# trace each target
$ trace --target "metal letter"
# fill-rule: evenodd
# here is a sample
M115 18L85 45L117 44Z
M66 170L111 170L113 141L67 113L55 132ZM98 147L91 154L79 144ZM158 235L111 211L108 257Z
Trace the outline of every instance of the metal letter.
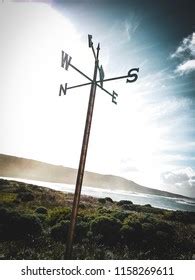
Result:
M65 83L65 87L64 88L62 84L60 85L59 96L61 96L61 92L63 91L64 95L66 95L67 87L67 83Z
M127 79L126 82L129 83L135 82L138 78L138 75L136 73L132 74L130 73L133 71L139 72L139 68L134 68L130 70L129 69L128 76L129 77L134 79L131 80Z
M89 47L90 49L93 45L92 39L92 35L88 35L88 41Z
M100 83L102 88L103 86L103 81L105 76L104 73L102 65L101 65L99 69Z
M114 104L117 104L116 99L117 96L118 98L118 94L114 91L113 90L112 101Z
M72 58L71 56L70 56L62 50L62 54L61 65L62 68L65 68L65 70L68 70L69 65Z

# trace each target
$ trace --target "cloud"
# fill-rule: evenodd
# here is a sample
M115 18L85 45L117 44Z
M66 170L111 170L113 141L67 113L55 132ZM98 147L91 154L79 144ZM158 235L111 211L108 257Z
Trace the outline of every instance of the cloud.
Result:
M172 59L180 59L181 61L181 62L177 67L175 71L177 73L181 75L190 73L191 72L195 71L195 32L192 33L192 34L185 38L183 40L176 50L171 56Z
M190 55L195 56L195 32L192 33L192 34L185 38L183 40L175 52L175 54L174 52L171 56L171 58L177 57L180 57L187 54L192 54Z
M139 26L140 24L140 19L139 21L136 17L132 16L131 18L130 16L130 21L128 18L128 20L126 19L123 24L124 24L125 30L125 34L127 38L128 41L130 41L132 36L135 32Z
M175 171L169 171L162 174L161 177L164 184L169 187L174 188L178 191L177 192L181 193L185 190L187 191L187 195L195 196L195 171L190 167L186 167L186 168L174 170Z
M179 65L176 70L176 72L183 74L183 73L187 73L191 72L195 70L195 59L191 60L189 60L185 62L184 63Z

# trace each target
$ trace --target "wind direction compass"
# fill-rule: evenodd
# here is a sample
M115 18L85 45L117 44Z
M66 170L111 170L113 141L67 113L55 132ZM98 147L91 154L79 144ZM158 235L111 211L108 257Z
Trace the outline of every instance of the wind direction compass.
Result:
M61 59L61 67L67 70L71 67L91 82L72 86L68 87L68 84L60 85L59 96L63 94L66 95L67 91L71 89L80 87L88 85L91 85L88 107L85 126L82 145L78 170L76 182L75 191L72 209L71 218L67 240L66 245L65 259L71 259L73 241L74 237L75 228L77 217L81 191L84 173L86 159L89 139L94 105L96 92L96 88L98 87L109 95L110 95L114 104L117 104L116 97L117 99L118 95L114 90L112 94L103 87L104 83L109 81L126 78L126 82L129 83L135 82L138 78L139 68L133 68L129 70L127 75L113 78L105 79L104 71L102 66L103 65L99 66L99 57L100 45L98 42L97 51L95 51L93 44L92 35L88 35L88 40L89 48L91 48L95 59L93 79L89 77L77 68L71 64L72 57L70 56L62 50ZM97 80L97 74L99 71L99 80Z

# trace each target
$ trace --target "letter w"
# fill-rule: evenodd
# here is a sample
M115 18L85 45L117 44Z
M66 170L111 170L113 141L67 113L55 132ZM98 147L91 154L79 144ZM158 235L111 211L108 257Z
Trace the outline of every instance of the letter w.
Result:
M70 56L62 50L62 54L61 65L62 68L65 68L65 70L68 70L68 68L70 64L72 57Z

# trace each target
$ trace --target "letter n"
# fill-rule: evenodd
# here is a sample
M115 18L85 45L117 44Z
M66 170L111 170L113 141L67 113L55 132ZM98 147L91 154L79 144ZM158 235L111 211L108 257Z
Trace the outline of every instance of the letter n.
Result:
M72 57L70 56L62 50L61 66L63 68L66 70L68 70L68 68L70 64Z
M65 83L65 87L64 88L62 84L60 85L59 96L61 96L61 92L65 93L63 94L66 95L67 87L67 83Z

